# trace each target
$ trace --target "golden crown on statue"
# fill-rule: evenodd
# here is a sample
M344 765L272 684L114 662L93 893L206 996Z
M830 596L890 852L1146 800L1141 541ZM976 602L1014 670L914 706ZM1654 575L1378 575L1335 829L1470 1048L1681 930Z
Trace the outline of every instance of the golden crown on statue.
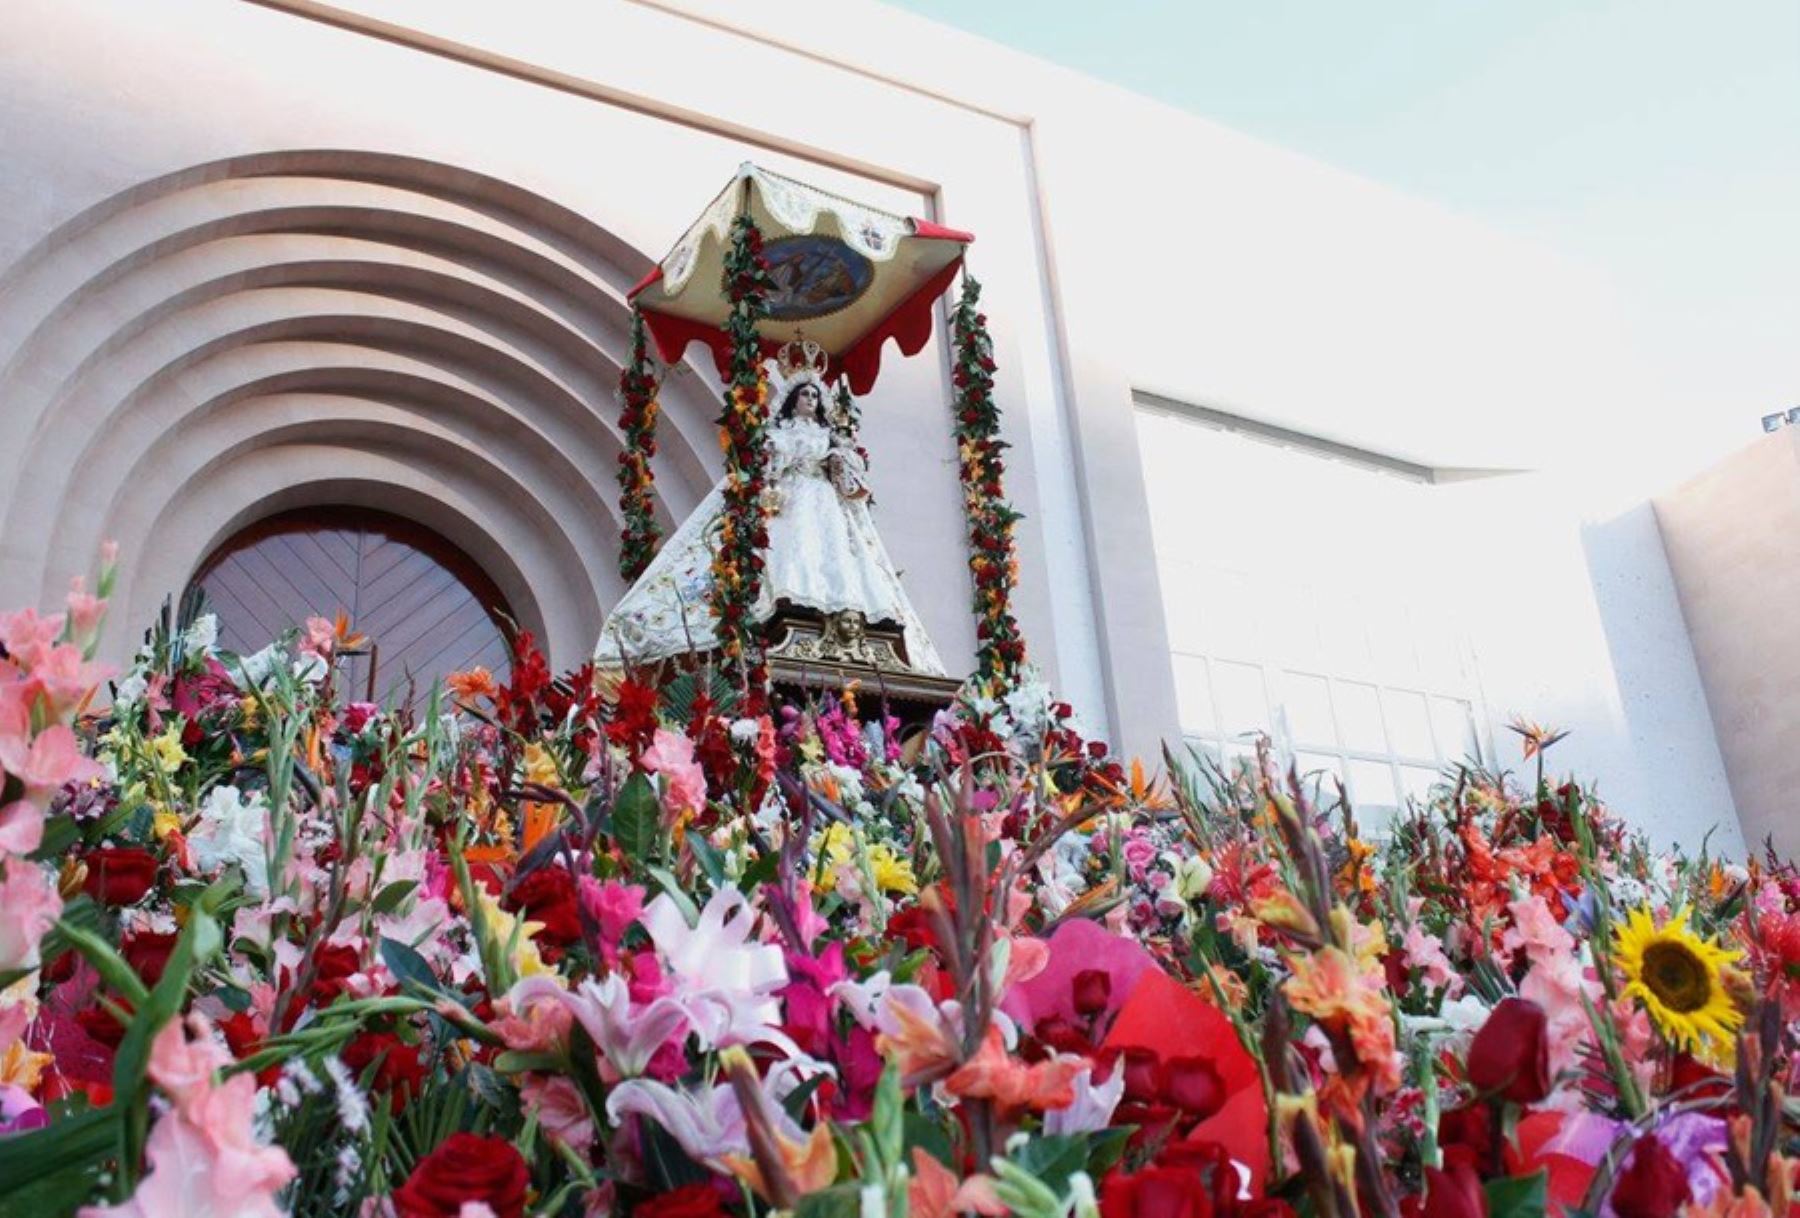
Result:
M797 337L783 344L777 353L777 365L784 380L791 381L799 374L806 373L823 380L830 358L817 341Z

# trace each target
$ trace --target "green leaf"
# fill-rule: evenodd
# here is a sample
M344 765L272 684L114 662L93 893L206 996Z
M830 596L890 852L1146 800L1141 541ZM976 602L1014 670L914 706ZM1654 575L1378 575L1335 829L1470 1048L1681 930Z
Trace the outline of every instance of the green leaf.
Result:
M389 914L395 911L416 888L418 884L417 879L405 879L388 884L378 892L371 904L371 912L377 915Z
M647 866L645 871L657 881L663 892L667 894L680 910L689 928L697 926L700 919L700 910L693 900L682 888L677 878L665 868L654 866Z
M383 937L380 942L379 951L384 964L403 988L410 985L433 995L441 995L445 990L429 963L419 952L402 942L391 938Z
M1490 1218L1543 1218L1546 1212L1547 1172L1541 1170L1530 1176L1492 1179L1485 1186L1489 1207Z
M800 1199L794 1211L795 1218L858 1218L861 1213L861 1193L862 1185L858 1182L846 1182L807 1194Z
M659 832L661 811L656 789L651 779L643 773L634 773L623 785L613 805L610 821L610 833L630 859L641 863L649 860L655 848Z
M777 854L771 853L760 855L747 866L737 885L741 892L749 894L762 885L772 882L776 877L779 864Z
M709 843L701 833L690 831L684 837L685 844L693 856L699 868L709 881L715 891L724 886L725 879L723 858L719 851Z
M1012 1157L1013 1161L1059 1196L1067 1195L1069 1178L1076 1172L1084 1169L1089 1157L1089 1144L1086 1135L1063 1135L1032 1138Z
M67 1172L92 1169L115 1151L118 1139L118 1109L111 1107L78 1113L37 1130L0 1139L0 1213L30 1215L34 1218L47 1211L29 1209L21 1200L21 1194Z
M28 856L35 862L52 862L69 853L74 845L80 840L80 830L71 816L62 815L46 820L40 846Z
M1100 1131L1090 1135L1087 1165L1086 1170L1091 1178L1098 1180L1122 1159L1131 1137L1137 1130L1137 1126L1123 1126Z
M685 1185L708 1182L714 1176L709 1170L693 1161L676 1141L654 1121L646 1118L639 1121L645 1169L651 1183L660 1192L672 1191Z
M824 1074L816 1074L807 1078L784 1098L783 1105L789 1116L797 1123L801 1122L805 1114L807 1105L826 1077Z

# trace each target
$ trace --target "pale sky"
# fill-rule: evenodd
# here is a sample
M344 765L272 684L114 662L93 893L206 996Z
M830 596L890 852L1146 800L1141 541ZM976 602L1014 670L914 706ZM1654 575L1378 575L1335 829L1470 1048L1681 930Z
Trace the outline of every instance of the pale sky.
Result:
M1370 4L1336 0L890 0L898 6L1120 85L1539 242L1606 275L1615 286L1650 373L1665 384L1675 417L1660 421L1691 440L1693 469L1756 438L1761 415L1800 404L1800 0L1384 0Z

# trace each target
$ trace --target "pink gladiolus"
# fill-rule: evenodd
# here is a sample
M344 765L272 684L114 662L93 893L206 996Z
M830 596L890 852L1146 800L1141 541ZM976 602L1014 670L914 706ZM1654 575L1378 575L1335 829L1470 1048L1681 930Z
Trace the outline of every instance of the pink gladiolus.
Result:
M69 725L57 723L46 728L27 743L19 736L0 729L0 767L24 784L26 799L41 800L71 781L88 781L106 773L99 763L81 754L78 740Z
M62 615L43 616L28 608L0 615L0 647L4 647L14 665L30 672L48 653L62 633L65 619Z
M279 1218L275 1195L297 1172L283 1149L258 1143L253 1133L257 1088L254 1078L244 1073L215 1086L212 1071L232 1059L213 1041L205 1019L194 1018L195 1039L189 1042L179 1022L165 1026L153 1043L148 1074L176 1105L158 1120L145 1147L150 1170L129 1200L117 1206L83 1208L81 1218Z
M643 755L641 761L645 769L666 779L664 795L665 811L674 816L698 814L705 806L706 787L703 767L695 760L693 741L683 734L659 728L655 734L652 745Z
M13 854L27 854L36 850L42 841L44 818L43 810L24 799L0 807L0 855Z
M72 636L77 642L85 644L95 636L104 613L106 602L85 590L84 582L81 577L76 577L67 596L68 620Z
M525 1079L520 1088L526 1111L536 1116L542 1129L552 1138L575 1151L584 1152L593 1144L596 1134L593 1115L576 1083L565 1077L533 1075Z
M0 919L0 971L35 968L39 961L39 943L53 926L62 909L62 902L53 879L43 868L23 858L0 858Z

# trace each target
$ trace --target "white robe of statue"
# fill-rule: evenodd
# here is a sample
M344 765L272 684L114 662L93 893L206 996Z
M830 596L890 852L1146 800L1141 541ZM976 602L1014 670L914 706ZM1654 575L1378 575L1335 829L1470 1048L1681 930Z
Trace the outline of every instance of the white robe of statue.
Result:
M850 440L823 423L825 394L822 382L802 376L785 383L770 399L783 404L767 432L769 458L764 501L769 510L763 586L751 618L766 623L779 602L829 613L858 609L870 623L888 622L903 628L910 664L918 671L942 675L943 666L908 598L870 516L867 467ZM710 609L711 565L724 506L723 484L716 485L662 548L605 622L596 652L596 663L607 668L649 662L717 645L716 621Z

